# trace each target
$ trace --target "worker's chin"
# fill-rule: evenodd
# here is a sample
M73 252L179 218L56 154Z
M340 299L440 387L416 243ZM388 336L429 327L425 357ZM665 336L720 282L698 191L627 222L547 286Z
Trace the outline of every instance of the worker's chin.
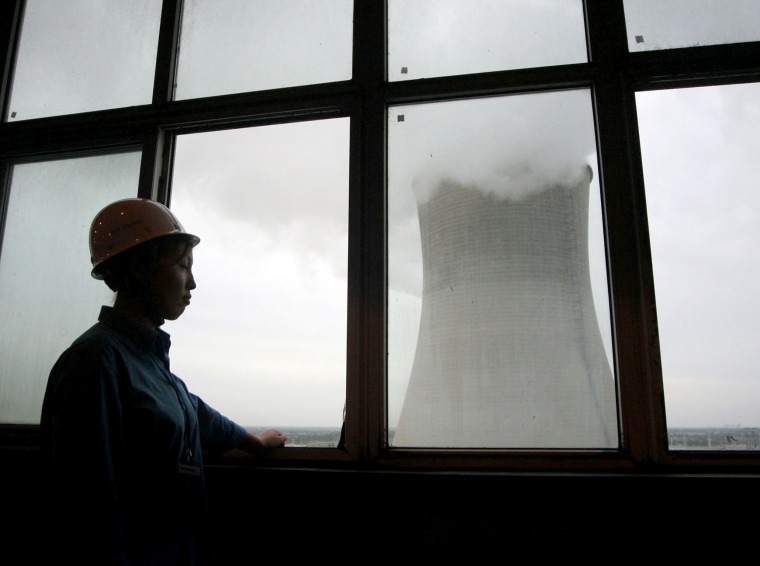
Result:
M181 306L164 313L163 315L163 319L172 321L177 319L183 314L185 310L185 306Z
M164 317L166 322L166 320L171 321L177 320L181 315L183 313L177 313L179 314L174 314Z

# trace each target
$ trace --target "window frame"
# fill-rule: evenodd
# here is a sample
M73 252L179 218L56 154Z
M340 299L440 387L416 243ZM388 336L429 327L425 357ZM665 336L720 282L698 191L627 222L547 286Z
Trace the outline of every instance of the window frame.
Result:
M760 469L760 453L726 452L681 452L668 450L653 278L635 100L638 91L760 81L760 42L756 42L628 53L623 0L584 0L588 61L584 63L394 82L386 81L386 2L371 0L354 0L353 73L350 81L173 101L172 96L182 0L163 0L152 104L16 122L7 122L10 81L25 0L17 0L0 6L0 48L5 56L0 91L3 121L0 125L0 236L4 222L9 176L14 163L136 146L143 147L138 196L153 198L170 205L174 139L183 133L338 117L350 117L348 305L346 379L346 449L296 449L279 452L265 463L226 458L210 462L216 466L313 466L329 468L355 466L391 469L531 470L628 472L639 469L747 472ZM606 235L621 443L618 450L457 450L389 448L386 439L387 206L386 185L386 113L390 105L587 87L592 95L600 168L600 183ZM0 424L0 447L39 448L39 428Z

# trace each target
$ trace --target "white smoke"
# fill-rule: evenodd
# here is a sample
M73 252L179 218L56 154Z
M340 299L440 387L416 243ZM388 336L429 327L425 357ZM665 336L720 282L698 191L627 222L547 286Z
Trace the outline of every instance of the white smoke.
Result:
M585 89L526 95L517 95L473 101L464 100L409 108L409 121L422 127L432 123L436 135L417 148L424 153L412 179L412 187L418 203L425 202L444 180L503 198L519 199L552 185L577 183L580 177L587 175L589 159L595 150L590 94Z

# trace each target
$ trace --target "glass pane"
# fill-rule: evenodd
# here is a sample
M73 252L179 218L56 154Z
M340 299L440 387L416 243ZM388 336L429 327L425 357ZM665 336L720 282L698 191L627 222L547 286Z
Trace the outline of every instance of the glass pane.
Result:
M48 373L59 355L78 336L96 322L100 306L111 302L113 294L103 283L91 278L88 234L92 218L107 203L122 197L135 196L140 164L139 152L19 165L14 166L0 259L0 422L19 424L38 424Z
M330 120L187 135L178 137L171 204L186 228L202 237L194 253L194 271L198 287L193 293L193 304L177 322L166 323L173 340L172 359L173 369L201 397L235 421L252 429L274 426L288 433L289 445L336 446L339 435L345 401L347 292L349 119Z
M755 41L760 40L760 3L756 0L624 0L629 50L631 52Z
M176 98L183 99L348 80L352 70L353 4L352 0L212 0L186 0L184 7Z
M647 196L647 208L656 291L658 324L668 428L672 448L725 449L758 449L760 426L760 379L756 373L760 363L760 297L757 292L757 275L760 269L760 194L757 189L760 178L760 83L637 93L637 108Z
M389 425L393 446L519 448L613 448L618 445L615 388L611 360L609 308L591 100L587 89L549 93L394 107L389 112L389 308L388 352Z
M388 0L388 73L390 81L394 81L586 62L587 54L583 4L582 0L478 0Z
M151 102L162 0L137 0L126 2L119 0L27 0L7 120L12 121L146 104Z

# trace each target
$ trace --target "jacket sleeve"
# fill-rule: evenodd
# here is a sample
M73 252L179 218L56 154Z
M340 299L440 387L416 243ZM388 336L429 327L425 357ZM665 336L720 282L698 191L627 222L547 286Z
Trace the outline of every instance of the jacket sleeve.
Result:
M217 455L237 447L241 444L246 435L245 428L231 420L206 403L196 395L189 393L190 398L196 408L202 448L212 454Z

